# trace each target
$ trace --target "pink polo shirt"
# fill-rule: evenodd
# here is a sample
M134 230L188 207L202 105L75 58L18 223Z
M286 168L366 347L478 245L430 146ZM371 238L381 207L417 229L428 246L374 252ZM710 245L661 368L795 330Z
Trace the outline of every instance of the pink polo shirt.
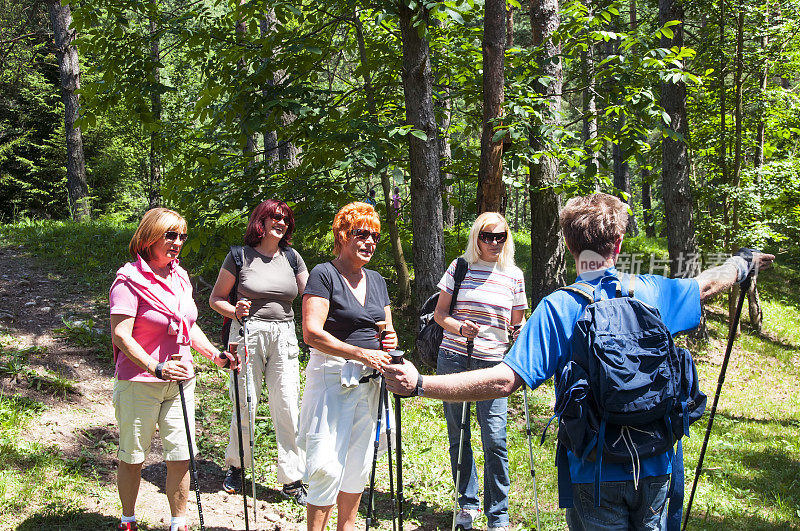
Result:
M145 261L140 256L137 261L129 263L118 270L116 279L110 288L110 313L134 317L132 336L151 357L158 362L170 361L172 354L180 354L182 360L193 361L187 337L181 338L181 333L176 331L181 318L190 330L197 320L198 312L192 296L192 288L187 272L178 265L178 260L173 261L171 271L166 280L155 275ZM158 382L162 381L136 365L114 345L115 375L118 380L127 380L149 382ZM156 308L157 302L152 302L140 294L142 290L162 303L161 308ZM175 313L171 318L164 311L165 306Z

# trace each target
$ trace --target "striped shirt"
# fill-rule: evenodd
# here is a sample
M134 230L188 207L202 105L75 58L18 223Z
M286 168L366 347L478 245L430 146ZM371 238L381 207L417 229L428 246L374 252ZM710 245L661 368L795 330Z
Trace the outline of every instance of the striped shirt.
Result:
M471 320L480 326L479 335L474 339L473 358L485 360L502 360L510 341L511 310L524 310L528 307L525 291L523 273L516 265L502 269L496 263L479 260L469 266L465 278L461 284L452 316L459 321ZM445 330L441 347L466 356L466 338ZM450 265L437 286L441 290L452 295L454 287L455 260Z

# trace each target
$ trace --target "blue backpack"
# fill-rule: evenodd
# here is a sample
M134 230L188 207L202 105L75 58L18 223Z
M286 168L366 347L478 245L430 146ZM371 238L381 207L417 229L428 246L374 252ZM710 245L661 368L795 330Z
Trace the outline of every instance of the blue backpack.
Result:
M634 298L635 275L626 275L622 278L605 276L597 286L579 282L561 289L578 295L588 303L575 326L571 341L572 358L556 376L555 418L559 419L557 458L559 473L559 498L561 507L572 507L572 490L565 448L581 459L596 462L594 484L595 506L599 506L602 462L630 463L638 482L639 460L669 452L673 468L670 490L669 524L677 520L679 526L683 494L683 462L680 438L689 435L689 425L700 418L705 410L706 396L699 389L696 367L689 351L676 346L657 309ZM603 283L616 282L616 298L601 299Z

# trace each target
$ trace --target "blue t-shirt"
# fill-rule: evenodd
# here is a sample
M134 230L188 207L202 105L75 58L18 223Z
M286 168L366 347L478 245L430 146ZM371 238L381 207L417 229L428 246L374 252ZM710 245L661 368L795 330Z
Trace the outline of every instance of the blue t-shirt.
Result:
M541 300L503 361L533 389L560 372L571 358L570 341L576 324L588 302L579 295L559 289ZM658 309L667 328L673 335L699 326L701 315L701 302L698 282L693 279L671 279L656 275L636 275L634 297ZM572 483L592 483L594 479L595 462L582 461L568 451ZM641 477L656 476L671 473L671 464L668 453L641 460ZM631 464L604 463L601 470L602 481L624 481L633 479ZM578 277L578 281L597 286L603 277L618 276L617 270L612 267L600 273L595 271ZM606 281L601 288L607 297L614 297L617 283Z

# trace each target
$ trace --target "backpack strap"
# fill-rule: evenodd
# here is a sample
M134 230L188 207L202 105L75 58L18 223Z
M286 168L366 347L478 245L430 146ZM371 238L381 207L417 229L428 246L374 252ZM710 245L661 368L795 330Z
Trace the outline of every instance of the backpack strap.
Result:
M670 479L669 496L669 503L667 511L667 516L666 531L678 531L681 529L682 517L682 512L684 497L684 468L682 446L682 441L679 439L677 443L677 449L672 460L672 471Z
M593 292L594 294L594 287L589 284L584 282L579 281L567 286L559 288L561 290L576 294L577 295L591 303L595 302Z
M244 260L244 246L231 246L230 250L236 269L234 285L229 295L228 301L235 306L237 298L239 279Z
M451 316L455 308L457 298L461 283L462 283L466 275L468 268L468 264L465 258L462 257L458 257L454 274L454 287L450 305L449 313Z
M299 265L297 256L297 252L290 246L285 246L287 247L282 248L283 252L293 270L295 277L299 272Z

